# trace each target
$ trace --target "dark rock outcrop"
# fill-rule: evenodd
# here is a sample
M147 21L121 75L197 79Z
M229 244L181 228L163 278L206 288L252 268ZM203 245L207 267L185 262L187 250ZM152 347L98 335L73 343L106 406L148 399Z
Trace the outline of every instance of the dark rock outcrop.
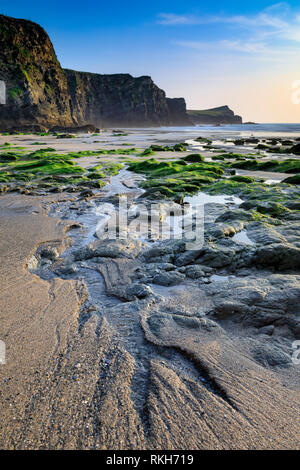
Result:
M55 127L69 128L91 124L98 127L107 126L149 126L172 125L189 125L190 121L187 115L185 102L183 98L174 99L166 98L165 92L156 86L150 77L146 76L135 78L128 74L104 75L63 69L58 61L52 44L46 32L38 25L30 21L0 15L0 80L6 83L6 103L0 106L0 130L44 130Z
M230 124L242 124L242 117L234 114L234 113L227 105L219 107L205 110L188 110L187 113L189 117L194 124L209 124L213 125Z
M128 74L105 75L69 70L65 70L71 97L71 104L74 117L81 123L86 122L91 122L99 127L108 126L149 126L170 125L174 124L181 125L189 125L189 120L186 114L186 106L183 98L173 99L166 98L165 92L156 86L149 75L135 78Z
M187 125L193 125L193 123L188 114L186 108L186 103L184 98L166 98L168 109L169 114L168 115L168 121L169 119L168 125L178 126Z
M46 32L38 25L30 21L12 18L0 15L0 79L6 83L6 104L0 107L0 129L4 130L19 127L28 129L32 126L37 126L41 129L56 125L70 126L76 124L71 116L70 100L66 76L58 61L52 44Z
M85 125L73 127L55 126L49 130L51 131L49 132L55 132L70 133L74 134L75 133L85 133L89 134L93 133L97 133L101 130L100 129L91 124L87 124Z

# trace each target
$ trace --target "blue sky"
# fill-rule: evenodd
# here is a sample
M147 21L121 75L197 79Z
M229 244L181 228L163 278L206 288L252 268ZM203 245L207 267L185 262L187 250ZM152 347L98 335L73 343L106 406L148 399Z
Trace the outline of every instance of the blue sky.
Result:
M199 109L227 104L246 119L264 122L300 122L300 107L291 102L291 89L294 82L300 79L300 1L278 3L258 0L247 2L228 0L208 2L189 0L184 2L176 0L129 1L89 1L83 2L54 0L50 2L16 0L12 1L1 0L1 13L16 17L29 19L42 25L49 34L61 63L65 67L101 73L130 73L135 76L150 75L160 87L166 90L168 96L185 96L189 108Z

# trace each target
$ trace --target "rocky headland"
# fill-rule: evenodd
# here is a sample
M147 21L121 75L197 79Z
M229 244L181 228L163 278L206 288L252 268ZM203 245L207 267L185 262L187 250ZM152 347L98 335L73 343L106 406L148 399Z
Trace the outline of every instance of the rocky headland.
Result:
M169 125L188 125L192 123L186 113L184 98L172 99L166 97L165 92L156 86L149 76L135 78L128 74L104 75L66 70L61 67L49 37L42 27L30 21L0 15L0 80L6 84L6 104L0 104L0 130L44 131L56 126L72 127L90 124L98 127L117 126L139 127Z
M188 110L187 113L190 119L194 124L211 125L237 124L242 124L242 117L237 115L226 105L220 107L203 110Z

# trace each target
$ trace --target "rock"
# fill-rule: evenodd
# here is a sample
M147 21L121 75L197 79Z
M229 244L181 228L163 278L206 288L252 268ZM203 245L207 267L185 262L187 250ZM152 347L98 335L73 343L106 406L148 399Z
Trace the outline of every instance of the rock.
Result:
M153 262L153 259L155 259L163 257L165 255L172 254L172 248L171 248L167 246L158 246L150 249L143 253L143 255L146 260L146 262Z
M203 270L202 270L200 266L195 265L195 266L188 267L185 271L185 275L190 278L195 279L197 279L204 276L205 274Z
M214 315L218 318L226 318L231 317L237 315L242 315L246 310L245 306L243 304L236 300L231 300L233 301L220 301L220 303L216 305L214 311Z
M297 144L293 146L289 149L290 152L297 155L300 155L300 143L298 144Z
M214 269L208 266L203 265L199 263L198 264L198 260L196 261L197 267L198 265L205 274L210 274L214 272Z
M234 235L238 232L244 229L244 222L236 221L231 224L231 225L220 223L215 222L210 224L205 224L205 238L208 239L212 238L217 239L226 237L230 237Z
M288 201L285 205L288 209L295 210L300 210L300 203L299 199L298 201L296 200L292 200L294 201Z
M256 244L259 244L264 246L279 243L286 243L287 240L282 233L281 233L273 227L264 225L260 223L252 223L254 224L248 225L247 230L250 236L251 240L254 240Z
M270 336L273 334L275 328L274 325L268 325L266 326L265 326L259 329L258 334L264 334Z
M183 253L175 257L174 264L177 266L182 266L190 264L194 261L202 254L204 250L202 249L198 250L190 250Z
M148 273L152 272L165 271L171 271L175 269L176 267L171 263L148 263L145 267Z
M205 158L200 154L190 154L188 155L182 159L183 161L191 163L200 162L204 162L205 160Z
M265 267L272 266L281 271L289 269L300 269L300 249L290 244L278 243L258 248L255 252L252 259L252 263Z
M99 240L94 242L87 246L80 249L74 253L74 258L76 261L90 259L96 257L100 257L119 258L117 257L133 258L137 257L141 250L141 241L125 240L120 240Z
M172 317L177 324L183 327L188 328L196 329L201 327L200 326L201 324L199 319L190 317L176 315L172 315Z
M252 353L255 360L259 363L264 366L269 366L273 367L277 366L282 367L287 367L292 364L290 356L274 345L257 343L252 349Z
M163 314L154 314L147 319L147 322L151 331L154 335L159 337L161 333L161 330L167 327L168 327L170 320L170 316Z
M82 119L94 123L98 123L102 126L126 125L126 127L138 126L142 124L146 126L155 125L189 125L190 121L186 114L186 105L184 99L167 99L164 91L157 87L149 76L143 76L135 78L128 74L105 75L93 73L80 72L72 70L65 70L71 101L74 111L74 116L76 120ZM92 95L92 100L88 99ZM97 90L101 90L100 94Z
M257 206L257 211L265 215L269 215L273 217L280 217L287 213L289 211L283 205L276 202L270 201L266 201L264 202L260 202Z
M68 264L62 264L59 266L54 266L53 271L58 274L66 275L70 275L75 273L77 272L77 268L75 264L71 263L66 263Z
M56 133L56 132L67 133L75 134L78 133L89 133L87 134L94 133L99 133L100 129L91 124L87 124L87 125L72 127L55 126L51 128L49 132Z
M144 284L135 283L130 285L126 288L126 289L124 293L124 298L129 301L131 301L135 299L136 298L144 298L152 294L154 294L153 293L152 289L148 286Z
M283 180L282 183L293 184L299 185L300 183L300 174L296 174L296 175L291 176ZM298 202L298 206L299 208L299 204ZM299 210L298 208L297 210ZM300 152L299 153L300 155Z
M80 197L84 198L88 197L92 197L94 194L93 190L91 189L86 189L80 192Z
M250 221L254 220L254 217L252 212L243 210L241 209L237 209L235 210L231 210L227 211L216 219L215 222L220 222L237 221Z
M160 273L154 276L153 280L151 281L155 284L157 284L165 286L170 286L180 284L185 278L184 274L174 271L175 272L170 272Z
M220 268L231 265L235 260L235 250L227 248L219 248L207 247L204 252L199 258L199 263L210 266L212 268Z
M37 269L38 265L38 261L36 257L33 254L28 261L27 266L29 271L33 271L33 270Z
M49 247L47 248L42 248L39 253L41 257L48 259L52 261L53 261L59 257L58 249Z

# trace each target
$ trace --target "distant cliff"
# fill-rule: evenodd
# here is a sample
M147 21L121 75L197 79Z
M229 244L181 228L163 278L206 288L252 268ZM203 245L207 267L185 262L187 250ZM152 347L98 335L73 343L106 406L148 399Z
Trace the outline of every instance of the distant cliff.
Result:
M242 117L234 114L234 113L227 105L219 107L205 110L188 110L187 114L194 124L209 124L213 125L230 124L242 124Z
M189 125L190 121L186 113L186 106L183 98L173 99L166 98L165 92L156 86L150 77L134 78L127 74L103 75L62 69L47 33L38 25L30 21L12 18L0 15L0 80L4 80L6 87L6 105L0 105L0 130L16 128L49 128L55 126L72 126L88 124L99 126L149 126L172 125Z
M112 126L150 126L171 125L175 123L179 125L185 125L189 123L184 98L172 99L166 98L165 92L156 86L149 75L135 78L128 74L105 75L69 70L65 70L71 99L72 114L79 123L89 122L99 127Z

